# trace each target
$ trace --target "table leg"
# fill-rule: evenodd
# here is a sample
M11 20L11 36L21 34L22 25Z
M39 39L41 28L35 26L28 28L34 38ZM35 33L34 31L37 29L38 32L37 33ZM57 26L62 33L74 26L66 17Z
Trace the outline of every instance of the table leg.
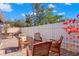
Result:
M21 49L22 49L22 40L20 39L18 39L18 48Z

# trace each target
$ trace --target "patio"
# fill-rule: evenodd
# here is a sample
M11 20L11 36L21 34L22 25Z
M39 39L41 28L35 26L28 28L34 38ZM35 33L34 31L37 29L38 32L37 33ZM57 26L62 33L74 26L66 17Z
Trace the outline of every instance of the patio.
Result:
M0 52L0 55L8 55L9 56L9 55L12 55L12 56L14 55L17 56L17 55L19 56L22 55L22 56L25 56L26 55L26 48L21 47L21 45L23 45L23 44L21 44L22 42L21 41L23 41L27 39L26 36L28 35L28 37L31 37L32 39L30 39L30 50L29 51L33 49L33 45L34 43L33 42L35 40L38 42L39 39L41 39L40 42L43 42L43 41L51 41L50 39L55 40L56 41L60 39L60 36L62 36L64 37L60 46L60 50L59 50L60 51L60 56L79 56L79 50L78 49L79 49L78 41L79 42L78 38L76 36L75 34L70 35L65 31L64 27L65 27L65 25L63 25L63 23L56 23L56 24L47 24L47 25L42 25L42 26L29 27L27 28L27 27L24 27L24 28L17 28L17 27L14 27L14 28L8 28L8 31L7 31L8 33L12 33L13 35L12 36L9 35L7 38L4 38L4 35L0 34L0 42L2 43L0 44L0 51L2 51ZM20 39L21 39L21 41L19 41L19 38L18 38L19 36L16 36L17 34L15 35L15 33L22 32L20 33L21 35ZM54 56L52 55L53 53L51 53L49 54L50 56ZM19 46L18 46L18 42L21 42L21 43L19 43ZM28 45L25 42L24 45ZM34 35L35 32L37 36ZM35 39L34 37L38 37ZM38 40L36 40L37 38ZM21 48L20 50L19 48ZM40 33L40 34L39 33ZM38 34L39 34L39 35ZM40 36L40 37L39 36ZM3 37L3 38L2 37ZM39 38L38 38L39 37ZM3 38L4 38L4 39ZM18 48L19 47L19 48Z
M5 54L2 52L0 55L5 56L25 56L25 54L23 53L25 50L24 48L22 52L22 50L18 50L18 41L14 36L13 38L7 39L2 40L2 42L0 46L0 51L5 51L7 50L7 54ZM60 56L79 56L79 53L75 53L71 51L69 51L65 49L61 48L61 51ZM6 42L6 43L5 44L5 42Z

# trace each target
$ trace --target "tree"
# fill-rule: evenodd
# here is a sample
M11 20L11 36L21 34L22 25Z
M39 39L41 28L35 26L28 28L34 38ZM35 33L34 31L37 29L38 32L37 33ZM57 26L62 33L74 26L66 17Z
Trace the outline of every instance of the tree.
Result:
M53 12L53 8L49 8L45 10L42 6L41 9L42 7L41 12L41 13L39 17L39 19L40 20L36 21L37 25L39 25L50 24L59 22L59 18L60 20L63 16L64 15L57 16L59 15L53 15L52 10Z
M33 11L33 21L34 25L37 25L38 20L39 22L39 17L41 13L41 8L42 10L41 5L40 3L33 3L32 5ZM35 12L36 14L35 16L34 14Z
M21 20L17 20L14 22L14 26L17 27L26 27L26 24L24 20L23 19Z
M37 12L36 13L37 18L38 17L40 12L41 4L39 3L34 3L32 4L33 8L33 12ZM33 14L34 14L35 13L33 13Z
M26 21L26 26L28 27L32 26L32 15L26 15L26 19L25 23Z
M25 27L35 26L47 24L57 23L61 21L59 20L62 19L63 15L59 16L60 15L53 15L52 10L53 12L53 8L49 8L45 9L43 5L44 4L37 3L33 3L32 6L33 10L33 14L26 14L26 20L24 22L23 19L19 20L16 20L13 24L15 25L13 26L23 27L27 26ZM36 16L35 14L36 12Z
M40 25L42 19L43 20L45 17L45 10L43 6L41 6L40 12L37 18L37 20L35 20L35 25Z

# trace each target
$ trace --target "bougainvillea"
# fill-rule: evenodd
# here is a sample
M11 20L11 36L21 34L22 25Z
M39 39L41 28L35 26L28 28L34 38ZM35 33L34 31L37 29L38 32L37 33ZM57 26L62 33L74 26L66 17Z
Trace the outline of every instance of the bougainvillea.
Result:
M64 30L70 35L72 33L74 33L79 34L79 28L77 26L73 25L70 24L74 24L77 20L75 19L71 19L63 23L63 24L68 26L64 27ZM79 15L79 13L77 16L78 19ZM77 37L79 40L79 35ZM74 38L75 38L75 36L71 36ZM70 39L72 39L71 37Z

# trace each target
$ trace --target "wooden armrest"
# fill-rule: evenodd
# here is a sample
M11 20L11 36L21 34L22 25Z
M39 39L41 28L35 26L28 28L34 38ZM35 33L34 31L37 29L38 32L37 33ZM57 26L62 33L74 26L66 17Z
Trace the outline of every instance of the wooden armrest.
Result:
M24 41L24 43L23 44L27 46L30 45L30 41Z

